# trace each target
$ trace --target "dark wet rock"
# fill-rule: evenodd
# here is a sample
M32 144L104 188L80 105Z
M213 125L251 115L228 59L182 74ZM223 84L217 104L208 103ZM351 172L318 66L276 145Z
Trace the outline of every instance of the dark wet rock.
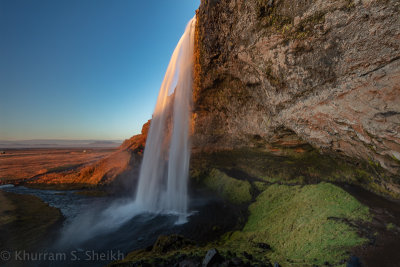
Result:
M231 252L233 251L228 250L226 253L229 258L236 257L236 253Z
M235 257L231 259L232 264L235 266L241 266L245 263L240 259L241 258Z
M257 246L258 247L264 250L271 250L271 246L270 245L266 243L260 243L262 242L256 244Z
M202 265L204 267L212 266L214 264L221 262L222 258L217 249L213 248L215 249L212 249L208 250L203 260Z
M141 261L134 262L131 266L134 267L151 267L152 265L146 262L141 260Z
M187 255L183 254L177 254L176 256L175 254L175 259L180 262L185 260L187 257Z
M181 261L178 266L181 267L199 267L200 265L200 263L192 259L186 259L182 261Z
M219 263L219 267L227 267L232 266L230 261L228 260L226 260L220 264Z
M253 258L253 256L245 251L241 254L247 259L250 260L254 259Z
M361 267L362 265L359 258L355 256L351 256L348 262L346 263L346 267Z
M153 261L155 265L160 265L163 261L163 259L159 258L155 258Z

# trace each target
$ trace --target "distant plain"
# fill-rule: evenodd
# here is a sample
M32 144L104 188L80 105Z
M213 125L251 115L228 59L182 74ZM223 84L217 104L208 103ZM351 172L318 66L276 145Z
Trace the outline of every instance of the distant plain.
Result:
M30 148L28 149L6 149L2 150L4 154L0 154L0 184L5 184L11 182L17 182L33 178L38 175L55 172L60 172L77 168L97 161L100 159L105 157L115 151L118 148Z

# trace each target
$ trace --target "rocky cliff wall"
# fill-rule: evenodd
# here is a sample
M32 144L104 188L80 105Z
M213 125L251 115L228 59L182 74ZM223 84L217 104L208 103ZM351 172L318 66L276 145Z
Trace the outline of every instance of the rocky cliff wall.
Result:
M331 153L355 158L379 165L398 177L400 170L400 3L396 0L303 0L299 1L279 0L202 0L197 16L194 104L194 134L193 143L195 150L209 151L254 146L268 148L269 144L289 132L301 142L307 142L324 153Z

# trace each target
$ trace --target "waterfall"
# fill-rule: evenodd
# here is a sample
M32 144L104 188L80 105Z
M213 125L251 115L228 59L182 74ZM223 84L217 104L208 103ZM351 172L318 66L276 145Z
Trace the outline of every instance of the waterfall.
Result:
M188 24L185 31L177 45L173 53L160 89L153 115L148 135L139 177L136 199L136 204L140 207L151 212L169 212L178 213L181 217L186 215L188 203L187 188L190 154L190 130L191 124L193 71L194 45L194 36L196 16Z
M97 235L108 233L113 231L136 216L144 212L159 213L173 213L179 215L178 223L186 222L188 201L187 188L190 154L190 136L192 104L193 67L194 51L194 36L196 16L188 24L184 33L177 45L173 53L160 89L149 130L139 177L139 181L135 200L129 199L120 199L108 204L105 210L90 209L76 217L64 227L61 237L56 246L62 247L79 245Z

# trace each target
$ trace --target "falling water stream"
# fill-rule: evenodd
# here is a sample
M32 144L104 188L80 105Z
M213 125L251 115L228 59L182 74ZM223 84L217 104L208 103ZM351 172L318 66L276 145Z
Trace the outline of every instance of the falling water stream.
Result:
M141 168L136 198L137 205L150 212L171 212L179 214L180 220L184 220L187 212L188 201L187 192L187 187L190 153L190 145L189 134L192 105L193 62L194 52L194 35L196 19L194 16L188 24L184 33L174 51L160 89L149 132Z

